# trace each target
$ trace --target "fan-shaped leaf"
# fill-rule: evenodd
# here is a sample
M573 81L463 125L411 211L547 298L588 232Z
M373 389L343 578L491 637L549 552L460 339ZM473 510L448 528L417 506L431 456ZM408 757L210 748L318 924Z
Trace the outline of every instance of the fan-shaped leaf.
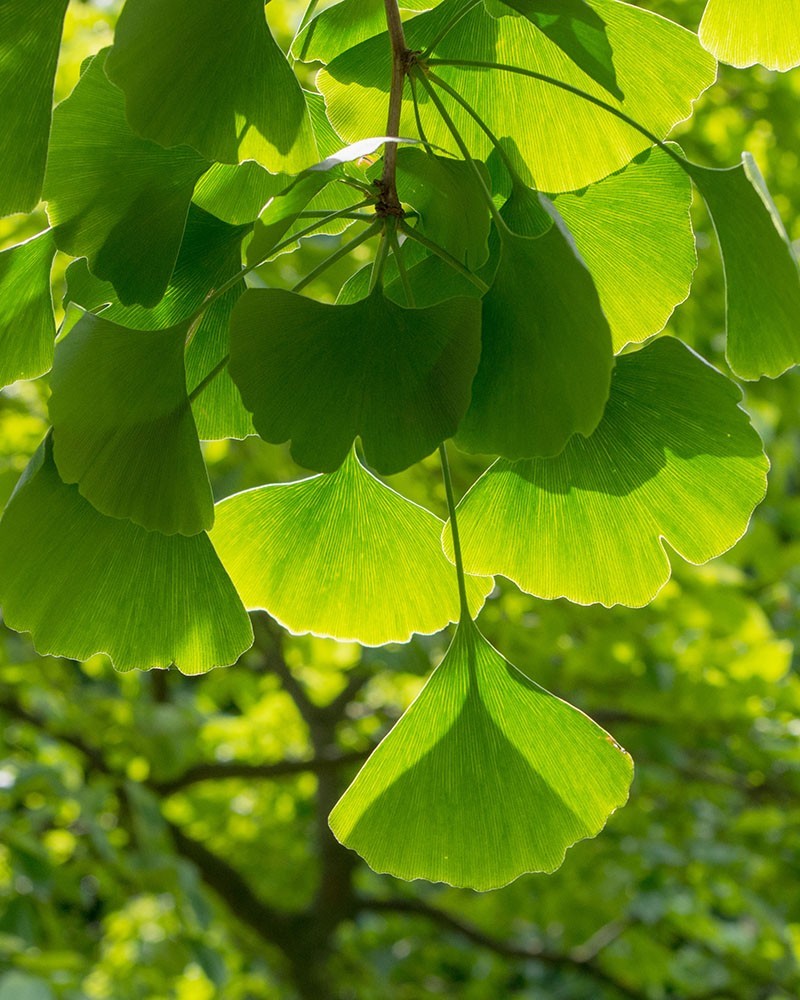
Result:
M279 289L247 290L235 308L231 326L231 374L262 438L278 444L291 439L293 456L302 467L334 472L342 463L355 438L360 434L368 463L383 473L398 472L424 457L455 432L467 408L480 350L480 302L464 297L426 309L404 309L387 300L379 290L355 305L330 306Z
M739 0L709 0L699 30L700 42L721 61L739 67L744 67L759 63L770 69L785 71L800 65L800 0L762 0L758 3L744 3Z
M687 560L698 565L727 550L744 534L753 511L765 494L768 463L747 415L736 405L742 397L736 385L710 367L677 340L664 337L641 351L618 358L606 413L590 439L574 438L557 459L511 463L499 460L470 490L458 509L467 572L503 574L529 593L548 599L564 596L579 603L645 605L669 579L670 565L662 539Z
M352 451L339 471L294 483L261 487L230 497L218 504L212 540L245 605L250 609L263 608L292 632L316 634L373 646L407 641L414 633L433 634L458 618L459 604L455 573L440 547L442 523L431 513L402 497L366 471ZM467 590L473 614L479 610L494 581L470 577Z
M742 163L733 168L717 170L688 163L691 175L706 203L717 234L725 273L727 305L727 359L734 372L743 379L755 380L765 375L774 378L800 362L800 269L790 241L755 161L745 152Z
M372 755L330 816L331 829L341 842L361 854L373 869L407 879L421 878L484 890L497 888L530 871L552 872L562 864L567 849L579 840L597 835L613 811L626 803L633 772L631 758L592 720L534 683L502 657L469 622L459 627L450 650L414 703Z
M147 529L192 535L213 524L213 500L187 393L183 357L188 324L157 331L130 330L93 314L86 314L58 344L51 382L50 413L54 429L54 452L60 475L66 483L78 483L81 493L102 513L113 517L128 518Z
M559 195L554 201L590 271L611 329L615 353L629 343L639 343L663 329L676 305L685 300L689 294L697 261L694 236L689 213L692 198L691 183L684 170L664 151L654 148L621 171L579 193Z
M55 250L52 232L48 230L26 242L12 247L0 253L0 388L19 379L32 379L48 371L52 363L56 330L50 283L50 276Z
M5 0L0 6L0 138L0 216L33 210L39 200L44 176L52 111L54 82L62 31L68 0L39 0L33 4L28 0Z
M164 148L135 136L125 120L123 95L108 81L103 68L105 52L92 59L72 94L55 111L44 193L58 248L74 256L86 256L93 274L112 282L122 303L154 306L163 295L173 271L182 239L195 181L210 165L188 147Z
M98 652L107 652L118 669L176 666L189 675L234 662L253 643L249 619L206 534L189 538L150 532L128 521L105 517L58 477L49 439L39 449L13 495L0 522L0 603L8 626L31 633L38 652L84 660Z
M615 0L590 0L590 6L603 21L613 55L618 85L626 99L620 102L586 74L550 39L523 17L492 18L481 4L470 6L470 0L445 0L437 8L408 22L406 34L409 49L424 49L459 9L467 12L434 49L437 59L506 63L554 77L620 109L661 138L677 123L690 115L693 101L715 81L716 62L699 44L696 35L656 15ZM435 71L467 100L500 139L514 137L524 178L540 190L554 192L577 190L621 168L651 144L647 138L603 109L546 82L502 71L438 65ZM386 32L345 51L320 72L316 82L325 97L331 123L346 142L383 127L390 84L390 45ZM489 140L465 111L443 93L442 99L473 154L484 160L492 150ZM422 122L430 142L452 149L452 138L425 94L420 94ZM400 134L416 134L412 106L406 101Z
M296 173L317 159L315 142L301 87L266 24L263 0L227 0L223 9L217 0L194 0L188 7L184 0L128 0L121 13L108 63L109 76L125 93L128 118L136 132L167 147L186 143L211 160L232 164L252 158L271 170Z
M468 451L502 455L513 458L558 454L574 433L591 434L601 419L608 395L613 360L611 336L591 277L559 226L553 224L545 234L534 239L508 234L503 236L500 261L492 286L483 301L482 350L479 368L473 385L471 405L457 435L457 443Z

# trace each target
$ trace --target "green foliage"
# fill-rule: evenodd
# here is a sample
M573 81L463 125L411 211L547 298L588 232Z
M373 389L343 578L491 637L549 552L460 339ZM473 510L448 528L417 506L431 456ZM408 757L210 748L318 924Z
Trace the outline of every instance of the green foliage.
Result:
M51 426L0 521L0 593L5 619L47 653L84 661L102 649L120 670L172 666L191 674L234 663L254 640L246 610L262 609L291 631L376 646L431 634L459 619L451 651L332 813L335 833L381 871L487 889L530 871L554 871L571 843L596 834L629 793L631 759L594 723L520 674L480 636L472 622L499 574L539 597L642 607L670 578L664 543L699 565L731 547L743 534L765 490L767 460L733 383L673 337L645 347L689 293L696 264L690 181L703 197L719 238L726 279L729 368L741 378L775 377L799 362L800 273L787 232L752 158L726 170L702 166L665 139L716 79L715 57L789 67L798 32L790 17L777 37L770 6L754 30L710 1L700 37L670 20L614 0L506 0L310 5L286 59L258 0L229 3L126 0L111 47L93 53L48 126L61 3L28 29L16 2L0 16L17 48L0 58L12 180L0 210L30 209L41 188L51 228L0 255L0 340L4 381L39 376L49 367L55 323L50 286L54 246L68 257L66 307L49 385ZM215 481L220 515L216 528L207 465L214 455L252 454L254 436L288 448L278 466L242 484L232 466ZM448 438L468 454L497 457L457 509L447 456ZM439 449L449 525L424 507L411 502L418 469ZM130 809L164 835L159 805L138 788ZM397 493L370 472L404 477ZM461 458L455 466L476 476L482 460ZM735 39L740 29L755 40L744 54Z

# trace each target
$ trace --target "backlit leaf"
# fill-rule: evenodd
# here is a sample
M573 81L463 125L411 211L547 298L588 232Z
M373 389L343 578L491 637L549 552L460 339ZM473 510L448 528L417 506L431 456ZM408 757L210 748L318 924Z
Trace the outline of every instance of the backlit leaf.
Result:
M568 83L620 109L661 138L691 113L693 101L715 81L716 61L699 45L696 35L656 15L615 0L590 0L590 6L603 21L613 54L618 84L626 99L619 101L586 74L550 39L523 17L492 18L481 3L473 6L435 48L436 58L498 62L526 68ZM650 140L606 111L543 81L501 71L438 65L434 70L467 100L498 137L514 137L523 178L540 190L554 193L577 190L615 171L651 145ZM341 54L320 72L316 82L325 97L332 124L346 142L384 127L390 80L389 40L385 32ZM445 0L435 10L419 15L407 24L407 41L410 49L423 49L456 12L469 6L470 0ZM440 96L473 154L485 160L493 147L478 125L444 93ZM421 116L429 141L452 150L452 138L425 94L420 92ZM416 135L412 103L405 101L400 134Z
M709 0L699 30L700 42L721 61L739 67L744 67L759 63L770 69L785 71L800 65L800 0L761 0L757 3L747 3L740 0Z
M86 256L93 274L112 283L122 303L154 306L164 294L177 259L194 185L199 176L208 168L208 163L186 146L166 149L135 136L125 119L123 94L108 81L103 68L105 53L100 53L87 67L74 91L55 111L44 193L58 248L74 256Z
M4 0L0 5L0 216L33 210L39 200L44 176L52 111L54 82L62 31L68 0Z
M575 437L558 458L511 463L501 460L491 467L462 500L458 513L467 572L505 575L527 592L550 600L562 596L583 604L644 606L670 577L670 564L663 541L689 562L701 564L729 549L744 534L754 509L764 496L768 464L758 437L738 403L742 395L737 387L678 341L664 337L638 352L618 358L604 419L590 439Z
M727 359L732 369L740 378L752 380L765 376L775 378L800 362L800 268L785 229L753 158L745 152L742 164L730 169L711 169L692 164L688 165L692 177L706 203L716 231L725 272L727 307Z
M446 656L411 707L374 752L331 814L330 825L337 839L360 854L373 869L406 879L423 878L484 891L502 886L528 871L552 872L562 864L567 849L578 841L598 834L613 811L625 804L634 770L630 757L591 719L531 681L497 652L470 622L460 626Z
M109 76L125 93L128 118L136 132L167 147L186 143L210 160L234 164L251 158L274 172L296 173L318 158L314 138L301 87L266 24L263 0L227 0L222 8L217 0L195 0L188 6L184 0L128 0L121 12L108 65Z
M441 549L441 521L430 512L399 495L368 472L352 451L339 471L288 484L263 486L225 499L217 505L212 540L247 609L263 609L291 631L354 641L373 646L409 640L413 633L435 633L458 618L459 606L455 572ZM467 583L472 612L477 614L494 581L471 577Z
M52 363L56 331L50 284L51 271L55 250L52 232L48 230L28 241L0 252L0 388L19 379L32 379L48 371Z
M184 366L184 347L188 324L157 331L128 330L102 317L87 313L57 345L51 384L50 413L54 429L54 452L59 474L66 483L77 483L82 494L104 515L131 519L138 525L167 534L196 534L213 523L213 500L187 393Z
M422 459L455 432L467 408L480 350L480 302L466 298L453 299L428 309L404 309L386 299L378 288L366 299L355 304L330 306L283 290L247 290L235 308L231 326L231 374L262 438L277 444L290 440L293 457L302 467L331 472L340 467L356 436L361 437L367 462L382 473L395 473Z
M128 521L105 517L58 477L48 438L34 457L0 520L0 603L6 623L15 630L30 632L38 652L82 660L105 651L119 670L175 665L189 675L232 663L252 644L252 632L248 617L206 534L188 537L150 532Z
M559 226L554 225L543 235L534 239L508 234L503 235L500 261L494 281L482 304L482 354L473 387L471 405L456 438L458 445L471 452L498 454L511 458L558 454L573 434L590 435L601 419L608 394L613 360L610 331L590 275Z

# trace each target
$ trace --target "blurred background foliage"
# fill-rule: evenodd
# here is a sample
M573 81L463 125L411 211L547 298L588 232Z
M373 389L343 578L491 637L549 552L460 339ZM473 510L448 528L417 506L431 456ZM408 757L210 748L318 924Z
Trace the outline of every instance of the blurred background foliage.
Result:
M744 396L773 460L770 491L745 540L728 556L698 570L676 561L674 577L649 609L634 611L541 602L502 584L480 619L491 641L542 684L588 712L632 752L638 768L631 800L597 839L574 846L557 874L529 876L488 895L377 876L331 839L325 816L369 750L408 705L446 646L445 634L379 650L282 635L263 617L257 623L257 645L238 666L193 679L167 672L117 674L101 656L85 664L37 657L25 637L3 632L0 660L0 1000L201 1000L495 998L514 1000L661 1000L783 1000L800 996L800 684L796 653L800 629L800 376L794 371L778 382L747 385ZM695 118L674 133L692 159L712 165L733 165L744 148L755 155L794 239L800 238L800 71L784 75L722 68L719 83L697 104ZM697 206L700 265L691 299L678 309L669 328L724 369L722 276L712 233ZM4 502L44 432L47 379L0 393L0 502ZM302 474L282 450L254 439L205 446L217 496ZM117 2L71 4L57 87L59 99L75 84L83 58L111 41ZM289 285L337 245L337 237L318 237L268 267L263 279ZM444 501L435 460L392 479L396 487L443 515ZM641 4L696 29L703 0L650 0ZM10 245L46 226L42 213L0 221L0 246ZM300 14L299 2L274 0L267 16L285 44ZM458 456L454 472L461 492L481 469L476 460ZM348 271L333 271L311 291L331 301Z

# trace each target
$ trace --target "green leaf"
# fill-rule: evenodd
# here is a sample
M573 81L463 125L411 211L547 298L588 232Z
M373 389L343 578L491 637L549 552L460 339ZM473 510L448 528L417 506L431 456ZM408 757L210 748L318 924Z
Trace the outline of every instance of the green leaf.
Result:
M716 61L702 48L694 34L658 16L616 0L591 0L590 7L602 18L613 54L618 84L626 99L620 102L589 77L554 43L524 17L492 18L480 3L470 9L435 48L435 58L497 62L520 66L558 79L618 108L661 138L691 113L693 101L716 80ZM554 193L577 190L619 169L652 144L647 138L603 109L546 82L501 71L437 65L435 72L460 93L499 138L514 136L522 178L540 190ZM331 123L346 142L383 128L390 85L389 39L385 33L340 54L318 75L317 83L325 98ZM409 21L406 34L409 49L424 49L449 19L469 5L469 0L445 0L434 10ZM493 147L481 128L444 93L441 98L475 157L485 160ZM452 139L426 94L420 93L422 121L430 142L451 150ZM406 100L399 133L416 135L412 103Z
M272 174L252 160L237 165L215 164L198 181L193 198L194 202L206 211L232 225L244 224L253 222L267 203L286 189L292 182L292 178L284 173Z
M745 67L760 63L769 69L785 71L800 65L800 0L762 0L757 4L742 3L735 0L708 0L699 31L700 42L721 61L737 67Z
M193 535L213 524L212 494L186 389L183 351L189 324L156 331L131 330L88 312L57 346L51 382L50 414L54 429L54 453L60 476L67 484L78 484L81 494L104 515L130 519L145 528L171 534Z
M402 497L368 472L352 451L338 472L288 484L264 486L228 498L217 504L212 540L247 609L263 609L294 634L308 633L375 646L409 640L414 633L433 634L459 618L459 604L455 572L441 548L442 522L427 510ZM494 583L491 579L469 578L468 587L471 610L477 614Z
M81 497L76 487L64 484L57 474L49 437L34 457L0 520L0 603L6 623L15 630L30 632L39 653L84 660L101 651L107 653L119 670L176 665L183 673L192 674L235 662L253 641L248 617L206 534L189 538L148 531L128 521L105 517Z
M58 248L76 257L86 256L93 274L112 283L122 303L154 306L163 296L176 263L195 182L210 165L186 146L166 150L133 134L126 123L123 96L108 80L103 69L105 53L100 53L86 68L74 91L55 111L44 193Z
M486 0L487 8L495 17L510 13L508 7L523 15L550 39L579 67L593 80L618 99L623 101L624 97L617 83L613 51L607 35L605 23L599 13L583 0Z
M727 305L727 359L735 374L744 379L754 380L764 376L775 378L800 362L800 270L791 244L754 159L745 152L742 164L730 169L712 169L688 163L690 174L706 203L717 234L725 273Z
M491 218L473 168L465 161L430 154L419 148L401 148L398 152L397 175L397 189L401 202L409 205L419 213L415 226L426 236L472 270L476 270L486 262L488 255L488 241L491 225ZM490 182L488 172L483 164L478 164L488 188Z
M386 31L386 16L384 0L344 0L320 11L296 36L291 47L291 53L294 58L306 62L328 62L337 55L362 41ZM439 0L399 0L400 10L411 11L427 10L436 6Z
M552 872L562 864L567 849L581 839L598 835L611 813L626 802L634 770L630 756L587 716L535 684L497 652L470 622L459 627L448 653L414 703L372 755L330 815L331 830L342 843L361 854L373 869L406 879L424 878L483 891L500 887L529 871Z
M231 374L262 438L276 444L292 439L291 451L299 465L320 471L333 471L341 465L356 436L361 435L366 461L380 472L389 474L402 470L432 452L445 439L454 434L469 404L470 388L480 354L480 302L462 297L427 309L404 309L387 300L378 288L364 301L349 305L326 305L280 289L247 290L236 306L231 325Z
M610 331L590 275L559 226L554 224L544 235L534 239L508 234L503 235L500 261L494 281L482 304L482 355L473 387L471 405L456 438L458 445L468 451L516 458L557 454L574 433L591 434L602 417L609 390L613 360Z
M274 172L296 173L317 159L314 137L301 87L266 24L263 0L226 0L223 10L217 0L195 0L188 6L184 0L128 0L120 15L108 64L109 76L125 93L128 118L137 133L166 147L187 144L212 161L235 163L252 158Z
M94 277L88 270L85 259L73 262L67 269L67 293L64 303L75 302L92 312L107 304L102 318L124 326L141 330L164 329L177 324L193 315L211 292L241 269L241 241L249 227L230 226L192 204L175 270L162 300L151 310L139 306L125 307L118 303L112 286ZM229 353L229 322L233 307L244 289L243 281L209 306L192 336L186 352L186 384L191 393ZM221 372L200 393L191 405L201 439L242 438L255 433L249 414L244 408L236 388L226 370Z
M45 170L52 111L54 82L62 31L68 0L38 0L33 4L28 0L5 0L0 5L0 181L0 216L33 210L39 201Z
M697 260L690 211L692 195L691 182L683 169L663 150L654 147L623 170L579 193L559 195L554 201L590 271L611 330L615 354L629 343L640 343L664 328L675 307L689 296Z
M618 358L606 414L592 438L574 438L559 458L515 463L499 461L477 482L462 501L458 514L467 573L505 575L527 592L548 600L563 596L582 604L645 606L670 577L670 564L663 541L689 562L701 564L731 548L745 532L754 509L765 494L768 462L746 414L737 405L742 396L738 388L678 341L664 337L638 352Z
M56 331L51 292L50 278L55 249L52 232L48 230L33 238L0 253L0 387L10 384L19 379L37 378L51 368Z

